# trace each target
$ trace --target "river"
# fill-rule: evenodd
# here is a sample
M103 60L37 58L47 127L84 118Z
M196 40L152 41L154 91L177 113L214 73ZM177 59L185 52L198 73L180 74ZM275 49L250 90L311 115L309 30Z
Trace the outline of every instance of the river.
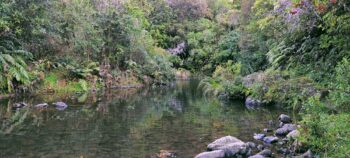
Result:
M162 150L170 150L176 152L178 158L190 158L205 150L207 144L222 136L231 135L246 141L253 141L253 134L259 132L268 126L269 120L276 120L282 111L276 108L247 109L242 101L220 101L216 98L203 96L196 80L178 81L172 86L125 90L113 90L95 95L78 94L70 95L60 95L50 94L31 96L24 96L0 101L0 158L31 157L54 158L58 157L69 158L154 158ZM45 109L26 108L16 111L11 110L12 103L23 102L33 105L46 102L50 103L62 100L69 105L67 109L60 111L52 107Z

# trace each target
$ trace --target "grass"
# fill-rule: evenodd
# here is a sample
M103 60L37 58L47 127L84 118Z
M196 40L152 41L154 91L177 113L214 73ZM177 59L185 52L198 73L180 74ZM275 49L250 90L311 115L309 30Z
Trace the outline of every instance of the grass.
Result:
M91 87L89 87L89 83L86 81L82 79L79 79L69 80L66 76L64 71L52 71L54 72L49 72L45 77L43 83L39 89L39 91L53 92L57 93L72 92L84 92L88 91Z

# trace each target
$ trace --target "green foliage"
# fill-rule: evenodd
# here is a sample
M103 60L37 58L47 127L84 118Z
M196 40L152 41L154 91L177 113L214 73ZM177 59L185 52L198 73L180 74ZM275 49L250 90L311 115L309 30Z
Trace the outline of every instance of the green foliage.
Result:
M99 71L100 71L99 64L96 62L87 62L80 64L76 63L72 62L74 63L63 64L65 67L69 72L69 77L78 78L86 78L93 75L98 75Z
M32 54L28 52L21 49L21 46L17 39L15 38L13 34L7 33L5 31L4 35L1 35L0 42L0 90L8 91L9 93L13 92L15 86L17 86L17 82L22 84L29 85L31 80L29 74L27 70L27 65L25 61L32 58Z
M350 155L349 148L350 150L350 127L348 121L350 119L350 115L348 113L334 114L329 114L329 111L325 104L320 101L319 98L315 97L308 100L305 106L306 110L306 113L303 118L303 124L305 128L302 132L301 136L301 141L312 147L313 150L319 153L322 153L322 157L349 157Z
M336 108L344 112L350 112L350 63L347 59L343 59L343 61L339 63L337 67L336 68L336 75L335 80L333 84L331 84L333 90L330 94L329 98Z
M275 102L283 105L287 108L292 108L296 110L301 109L304 102L309 98L320 94L321 90L315 83L312 79L306 77L298 76L294 76L292 73L288 72L272 71L268 71L263 74L262 80L255 82L252 86L248 88L248 94L264 102L269 103Z
M241 64L239 63L233 63L232 61L228 61L226 64L217 66L214 72L212 77L208 77L202 80L200 83L199 87L203 89L205 95L213 95L217 96L223 94L227 95L229 97L237 96L241 96L243 89L241 78L240 73L241 75Z

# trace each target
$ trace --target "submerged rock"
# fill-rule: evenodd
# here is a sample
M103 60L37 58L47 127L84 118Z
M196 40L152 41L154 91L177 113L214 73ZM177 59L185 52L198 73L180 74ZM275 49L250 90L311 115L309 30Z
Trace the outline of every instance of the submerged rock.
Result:
M53 104L55 105L57 110L65 110L68 106L66 103L62 102L57 102Z
M270 136L268 136L264 138L263 141L268 144L270 144L278 142L278 137Z
M12 106L12 110L18 110L28 106L29 105L23 102L20 103L16 103Z
M222 150L217 150L213 151L205 152L199 154L196 156L194 157L197 158L224 158L225 156L225 152Z
M47 108L49 105L46 103L40 103L42 104L38 104L33 107L38 108L40 109L41 108Z
M249 97L246 98L245 102L245 106L250 109L259 107L263 105L263 102L259 100L255 99L253 99L253 98L249 96Z
M263 140L266 135L264 134L254 134L254 139L259 140Z
M287 123L291 123L292 121L291 117L287 115L283 114L281 114L278 119L279 119L280 122Z
M217 150L222 147L230 144L236 143L240 143L244 144L244 142L240 140L235 137L230 136L226 136L221 138L220 138L211 143L207 146L207 148L209 151L213 150Z
M160 153L158 154L157 155L158 158L175 158L176 157L176 153L174 151L164 150L160 150Z

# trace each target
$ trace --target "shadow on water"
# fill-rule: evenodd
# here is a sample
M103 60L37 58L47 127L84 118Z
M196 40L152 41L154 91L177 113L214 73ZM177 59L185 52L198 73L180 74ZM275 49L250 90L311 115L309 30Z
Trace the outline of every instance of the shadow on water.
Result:
M235 136L245 141L251 141L253 134L268 126L268 120L275 120L281 111L275 108L254 110L246 109L242 101L223 103L212 97L204 97L197 87L198 81L193 80L189 81L179 81L171 87L163 87L127 90L115 90L95 95L59 96L51 95L44 95L18 98L11 100L4 100L0 102L0 157L108 157L131 158L153 158L161 150L174 150L180 158L192 157L206 148L206 144L221 136L230 135ZM38 110L30 106L45 102L51 103L57 101L65 101L69 106L65 111L58 111L53 108ZM29 107L16 111L10 109L14 102L29 102Z

